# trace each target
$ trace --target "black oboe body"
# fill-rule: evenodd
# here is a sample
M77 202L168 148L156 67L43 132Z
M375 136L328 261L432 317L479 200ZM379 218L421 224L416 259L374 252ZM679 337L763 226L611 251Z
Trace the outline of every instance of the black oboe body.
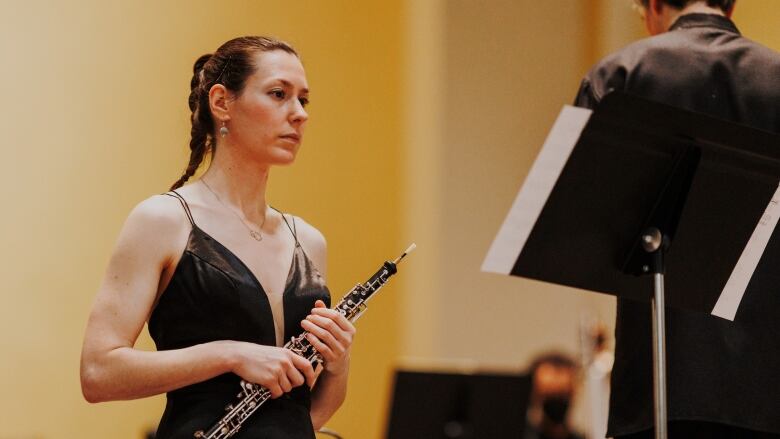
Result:
M226 407L226 413L206 431L201 430L194 433L194 438L209 439L226 439L237 433L242 425L271 395L270 391L259 385L242 381L238 400ZM389 278L397 272L397 264L410 252L416 247L413 243L401 256L392 262L386 261L378 271L363 284L358 284L347 293L334 308L351 322L355 322L367 308L366 302L387 282ZM306 338L306 332L291 339L284 347L305 358L315 367L323 361L321 356Z

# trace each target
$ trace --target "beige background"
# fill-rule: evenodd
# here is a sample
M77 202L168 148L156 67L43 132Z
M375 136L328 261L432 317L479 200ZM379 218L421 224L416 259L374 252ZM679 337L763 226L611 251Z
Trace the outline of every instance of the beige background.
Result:
M380 438L384 430L392 372L395 365L462 366L521 369L535 352L554 346L577 354L577 324L584 315L612 321L612 299L534 282L479 273L480 262L560 107L572 100L581 76L595 59L642 35L642 27L626 0L530 0L240 1L213 2L197 1L0 1L0 80L4 98L0 116L4 170L0 175L0 273L3 277L0 339L0 438L138 438L158 421L165 398L89 405L81 398L78 379L79 350L86 317L116 235L129 209L144 197L164 191L186 165L188 133L187 98L193 60L229 38L244 34L271 34L290 41L302 53L312 91L311 118L304 147L295 166L275 171L271 179L271 201L279 208L303 216L327 235L330 252L329 285L337 297L415 240L420 247L393 282L372 302L369 313L360 321L347 402L329 425L351 439ZM773 0L741 0L735 19L746 35L780 50L780 13ZM145 334L138 346L154 348Z

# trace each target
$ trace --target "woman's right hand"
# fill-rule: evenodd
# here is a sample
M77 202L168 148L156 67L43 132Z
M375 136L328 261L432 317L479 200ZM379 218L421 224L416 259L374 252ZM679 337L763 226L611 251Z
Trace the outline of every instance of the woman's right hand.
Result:
M306 383L309 387L313 387L316 377L313 367L309 361L287 349L279 347L261 345L245 342L234 342L232 360L233 364L232 371L246 381L261 385L270 391L272 398L277 398L297 387Z

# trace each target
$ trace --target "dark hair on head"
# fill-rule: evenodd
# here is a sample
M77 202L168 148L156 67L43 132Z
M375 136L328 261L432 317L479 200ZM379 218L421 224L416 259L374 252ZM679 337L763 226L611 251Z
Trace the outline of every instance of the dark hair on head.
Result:
M547 364L560 368L568 368L573 370L577 369L577 364L571 357L564 353L555 351L544 353L534 357L528 369L528 374L533 378L540 366Z
M716 7L720 8L723 12L727 12L731 10L735 4L736 0L706 0L707 5L711 7ZM699 1L705 1L703 0L660 0L663 2L673 7L678 9L682 9L689 4ZM649 0L635 0L642 6L646 8L649 6Z
M221 84L237 96L243 91L247 78L255 72L256 66L253 57L257 52L265 52L280 50L298 56L294 48L285 42L268 37L256 36L246 36L230 40L220 46L214 54L206 54L199 57L194 64L191 82L191 91L188 101L191 112L191 133L190 148L191 152L189 162L182 176L171 187L171 191L181 187L195 172L202 162L207 151L213 153L216 146L215 137L216 127L209 106L209 90L216 84Z

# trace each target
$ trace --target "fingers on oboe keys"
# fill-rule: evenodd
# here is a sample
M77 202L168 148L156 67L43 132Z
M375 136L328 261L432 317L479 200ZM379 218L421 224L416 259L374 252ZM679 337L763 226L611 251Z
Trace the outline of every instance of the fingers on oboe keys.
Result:
M290 392L294 388L302 385L310 380L313 382L313 370L311 364L304 358L288 350L283 350L285 358L279 363L279 367L276 371L275 381L269 389L273 398L279 398L282 394Z
M270 393L272 398L276 398L307 382L311 386L314 381L314 371L309 361L289 350L283 348L244 343L243 347L242 358L234 372L249 383L256 383L266 388Z
M294 366L297 373L300 378L300 382L296 386L302 385L305 382L309 387L313 386L316 379L316 375L313 367L310 361L301 356L289 351Z
M336 310L326 308L323 302L319 301L311 313L300 325L308 332L306 336L309 341L325 360L325 366L327 370L334 372L344 369L350 348L353 342L356 331L352 323Z

